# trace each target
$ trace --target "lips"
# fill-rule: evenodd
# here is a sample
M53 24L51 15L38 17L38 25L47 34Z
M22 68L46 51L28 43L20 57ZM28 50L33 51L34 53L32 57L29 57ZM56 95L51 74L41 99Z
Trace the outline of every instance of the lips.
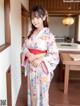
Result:
M36 25L34 26L38 25L38 23L33 25Z

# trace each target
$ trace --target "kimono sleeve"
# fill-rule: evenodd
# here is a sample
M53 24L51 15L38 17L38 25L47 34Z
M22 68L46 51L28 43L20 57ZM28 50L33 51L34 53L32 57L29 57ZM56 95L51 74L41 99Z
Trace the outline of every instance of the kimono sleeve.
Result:
M26 39L22 47L22 57L21 55L22 60L21 65L25 67L28 59L27 58L27 54L29 51L27 47L27 41Z
M59 62L59 55L58 51L55 40L53 33L52 35L51 33L47 41L47 54L46 54L44 58L43 56L43 61L44 65L42 66L45 66L46 70L46 73L52 72L53 74L53 70L54 71L56 67Z
M27 40L28 42L27 38L23 44L22 49L22 53L26 54L26 53L30 52L29 51L27 47Z

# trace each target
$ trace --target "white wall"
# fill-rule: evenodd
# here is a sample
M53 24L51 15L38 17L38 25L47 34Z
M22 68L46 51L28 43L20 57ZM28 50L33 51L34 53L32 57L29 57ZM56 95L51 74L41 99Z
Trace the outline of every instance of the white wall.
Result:
M75 34L75 24L74 24L70 26L66 26L62 24L62 21L63 17L49 17L49 24L50 28L54 35L55 33L56 37L61 38L65 37L63 36L69 36L67 35L74 36Z
M8 48L1 52L0 53L0 100L6 100L6 106L7 106L7 95L6 82L6 72L8 69L10 65L10 47L8 47ZM0 45L1 45L5 43L5 31L4 18L4 0L0 0Z
M10 11L11 19L10 23L11 27L11 68L12 72L11 70L12 82L12 106L15 106L17 98L21 84L21 76L20 61L21 46L21 36L22 38L21 32L22 34L21 29L22 29L21 26L21 4L23 4L23 7L24 5L27 10L28 8L28 1L26 0L11 0L11 13Z
M21 4L23 4L23 5L27 10L28 8L28 0L10 0L10 9L11 7L10 14L10 21L11 37L11 46L1 52L0 53L0 100L7 100L6 82L6 71L11 64L11 80L12 86L11 84L12 94L12 106L15 106L17 98L21 84L21 76L20 61L21 45L21 36L22 38L21 32L22 34L21 29L22 29L21 26ZM4 0L0 0L0 43L1 43L0 45L4 43L5 39L4 38L5 32L4 28L5 30L4 23Z
M0 0L0 45L4 44L5 42L5 33L4 28L5 30L4 23L4 0Z
M76 40L80 41L80 14L78 17L78 39Z
M6 89L7 91L6 86L6 72L8 69L10 65L10 47L8 47L8 48L1 52L0 53L0 100L6 100L6 105L7 103L7 94Z
M75 35L75 22L70 28L70 34L73 38Z

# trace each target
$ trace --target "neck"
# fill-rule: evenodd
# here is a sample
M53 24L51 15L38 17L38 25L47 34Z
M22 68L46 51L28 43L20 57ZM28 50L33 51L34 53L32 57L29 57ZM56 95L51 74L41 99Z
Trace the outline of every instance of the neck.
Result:
M37 28L37 31L41 31L44 27L42 26L39 28Z

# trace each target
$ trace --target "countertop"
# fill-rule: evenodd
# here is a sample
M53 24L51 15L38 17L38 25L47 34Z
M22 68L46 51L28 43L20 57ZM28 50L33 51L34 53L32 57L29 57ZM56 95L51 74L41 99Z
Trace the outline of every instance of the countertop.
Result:
M57 42L57 46L59 51L71 51L72 53L72 51L76 52L80 52L80 44L74 43L69 43L61 42Z

